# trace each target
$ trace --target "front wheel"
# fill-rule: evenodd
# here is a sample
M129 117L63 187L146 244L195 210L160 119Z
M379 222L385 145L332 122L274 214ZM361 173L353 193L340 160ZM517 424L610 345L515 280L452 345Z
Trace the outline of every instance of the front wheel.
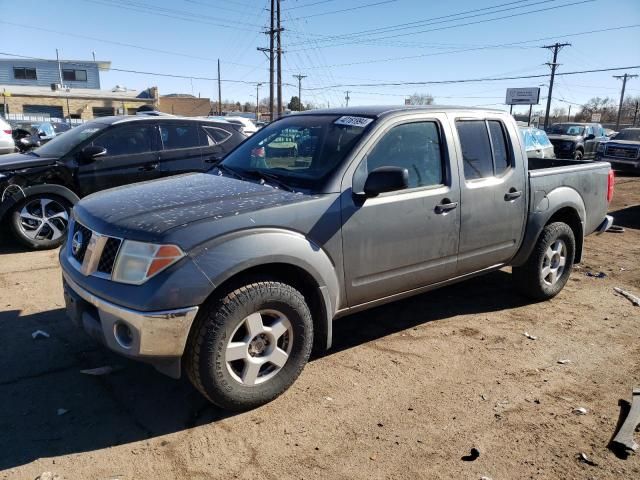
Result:
M11 219L12 229L15 236L21 243L33 249L48 249L58 247L64 240L68 225L71 208L71 204L63 198L55 195L43 194L26 198L18 203L12 212Z
M584 154L583 154L582 150L577 149L574 153L574 160L575 160L579 161L583 159Z
M262 281L243 286L221 298L205 305L199 313L185 355L185 368L192 383L211 402L225 409L238 411L253 408L271 401L288 389L298 377L308 360L313 342L313 327L311 314L302 294L288 284L272 281Z
M546 300L552 298L560 292L567 282L572 270L575 253L575 239L573 231L566 223L556 222L545 226L529 258L525 264L519 267L513 267L513 278L517 289L521 294L536 300Z

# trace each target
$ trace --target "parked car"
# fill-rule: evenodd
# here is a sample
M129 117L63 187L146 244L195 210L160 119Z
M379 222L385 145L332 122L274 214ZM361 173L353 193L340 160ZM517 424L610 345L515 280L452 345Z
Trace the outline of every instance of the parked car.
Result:
M248 136L254 134L258 129L252 120L244 117L230 116L219 116L215 117L207 117L215 119L222 120L227 122L241 126L241 132Z
M56 135L58 135L65 132L70 130L72 127L72 125L68 123L64 122L52 122L52 125Z
M26 152L38 147L46 143L57 135L52 122L12 121L10 123L13 130L12 134L16 147L19 152Z
M523 137L526 152L528 158L555 158L554 147L547 136L546 131L533 127L521 127L520 130Z
M176 117L125 116L121 117L105 117L83 124L52 140L27 154L4 155L0 160L0 220L7 222L15 235L23 244L33 248L54 248L62 243L67 226L71 207L83 196L105 189L180 173L208 170L246 137L236 126L227 123Z
M549 139L554 146L554 151L557 158L561 158L579 160L595 158L596 150L599 143L609 140L600 124L594 123L574 123L566 122L551 125L547 130L547 134Z
M305 112L280 118L247 139L209 173L180 176L102 192L83 199L74 208L67 243L59 252L67 311L75 323L119 354L153 364L158 370L177 378L184 368L196 388L212 402L226 409L243 410L272 401L294 382L313 351L331 347L333 319L511 265L515 284L523 294L540 301L554 297L566 285L574 264L581 261L584 235L607 230L613 219L606 214L613 190L613 176L608 163L534 159L527 161L514 118L502 111L435 106L431 107L359 107ZM315 131L316 147L294 157L272 156L270 146L298 131Z
M614 139L600 145L598 149L597 159L608 162L617 170L640 173L640 128L626 128L617 133Z
M12 128L10 124L1 117L0 118L0 154L4 154L11 153L15 151L15 143L12 134Z

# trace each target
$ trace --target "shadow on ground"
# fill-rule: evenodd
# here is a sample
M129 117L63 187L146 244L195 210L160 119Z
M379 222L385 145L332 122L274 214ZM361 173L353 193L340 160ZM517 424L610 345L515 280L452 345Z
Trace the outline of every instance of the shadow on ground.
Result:
M614 224L622 227L636 229L640 229L640 205L634 205L612 212L611 214L614 218Z
M0 470L18 466L40 458L97 450L138 441L217 421L229 415L207 403L185 378L176 381L155 372L152 367L116 356L90 340L67 320L63 308L22 317L17 310L0 312L0 337L3 341L0 355ZM463 314L481 313L513 308L524 304L524 300L512 292L509 273L499 271L486 276L337 320L334 326L334 348L325 355L330 355L423 323ZM99 378L81 374L79 370L104 366L122 367L119 371ZM34 339L31 334L37 330L45 331L51 337ZM321 356L313 361L323 361Z

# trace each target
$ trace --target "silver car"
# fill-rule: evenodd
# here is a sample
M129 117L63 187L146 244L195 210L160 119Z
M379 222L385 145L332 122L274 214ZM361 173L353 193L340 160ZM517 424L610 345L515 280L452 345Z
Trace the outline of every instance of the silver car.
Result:
M527 155L528 158L555 158L554 148L545 131L534 127L521 127L520 129L524 142Z
M0 154L14 153L15 149L15 144L12 135L12 127L0 116Z

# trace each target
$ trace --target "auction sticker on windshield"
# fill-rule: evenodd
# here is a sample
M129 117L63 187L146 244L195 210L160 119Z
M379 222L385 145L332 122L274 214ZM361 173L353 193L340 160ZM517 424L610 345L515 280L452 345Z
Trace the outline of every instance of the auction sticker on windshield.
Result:
M343 125L360 127L364 127L373 122L373 119L364 117L348 116L342 116L335 121L334 124L339 125Z

